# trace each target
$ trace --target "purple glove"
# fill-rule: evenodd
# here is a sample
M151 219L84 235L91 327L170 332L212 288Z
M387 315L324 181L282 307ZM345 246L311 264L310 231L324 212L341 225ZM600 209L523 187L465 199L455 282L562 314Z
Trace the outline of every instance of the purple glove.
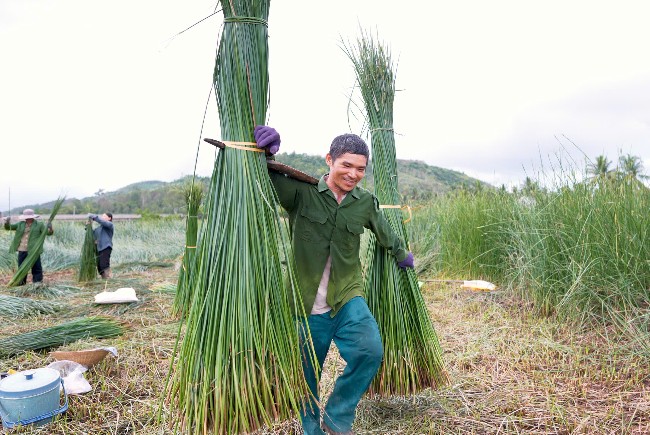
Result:
M258 148L266 148L271 155L276 154L279 150L280 145L281 141L279 133L273 128L268 126L263 126L257 125L254 130L254 136L257 143Z
M399 262L398 261L398 266L403 269L410 268L414 268L414 260L413 253L409 252L407 257L403 260Z

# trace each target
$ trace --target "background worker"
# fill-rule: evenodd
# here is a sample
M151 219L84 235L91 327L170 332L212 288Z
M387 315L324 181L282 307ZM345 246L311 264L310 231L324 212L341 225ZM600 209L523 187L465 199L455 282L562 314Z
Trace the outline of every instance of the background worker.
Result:
M97 269L102 278L107 279L111 278L110 261L113 245L112 241L114 232L114 225L112 221L113 217L112 213L106 212L100 217L95 214L89 214L88 218L93 221L97 222L99 226L93 230L93 234L98 253L97 256Z
M322 176L317 186L302 182L274 172L269 173L283 208L288 212L296 271L318 366L314 367L303 346L303 367L307 382L314 397L300 415L305 435L350 434L357 405L376 374L382 361L383 349L378 327L363 297L362 269L359 256L360 237L366 227L375 234L377 242L393 254L401 267L413 267L413 255L405 249L404 243L393 231L380 210L377 198L368 191L357 186L364 176L370 154L366 143L357 135L346 134L335 137L325 158L330 172ZM322 423L320 418L318 385L321 369L333 339L347 364L345 370L338 378L326 405ZM257 145L274 155L279 149L281 137L276 130L267 126L257 126L254 132Z
M16 231L14 238L10 246L10 252L18 251L18 267L24 262L30 251L38 250L38 256L34 264L31 269L33 283L42 282L43 278L43 270L40 256L44 246L37 246L37 241L44 231L48 236L53 234L53 229L50 222L46 225L37 220L40 216L31 209L25 209L19 217L20 222L11 225L10 216L5 218L4 225L4 229ZM18 285L24 285L28 281L26 276Z

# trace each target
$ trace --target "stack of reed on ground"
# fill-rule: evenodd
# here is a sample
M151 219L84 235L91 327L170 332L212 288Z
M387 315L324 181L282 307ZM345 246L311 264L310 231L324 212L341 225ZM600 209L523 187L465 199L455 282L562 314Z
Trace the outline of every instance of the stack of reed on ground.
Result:
M79 340L92 337L97 338L105 338L114 337L123 334L125 330L124 326L111 318L99 316L92 316L90 317L84 317L54 326L7 337L0 337L2 344L0 347L0 357L7 358L18 354L25 351L33 350L48 349Z
M64 308L64 304L59 302L41 300L37 300L29 298L10 296L0 294L0 317L15 318L29 317L43 315L54 314L60 311Z
M414 269L401 270L393 254L378 244L373 234L369 236L365 260L365 293L369 308L377 321L384 348L384 358L378 372L369 389L369 393L383 396L413 394L428 387L438 387L446 381L439 342L420 291ZM376 195L383 208L383 214L397 235L408 244L408 236L403 219L401 199L398 189L396 155L393 125L393 105L395 93L395 75L389 50L362 30L356 44L344 46L344 50L353 63L371 134L372 158Z
M199 210L203 196L203 184L192 179L192 182L185 187L184 192L187 207L185 248L180 269L177 283L176 294L172 311L176 314L182 314L188 311L191 304L191 286L190 282L191 274L194 268L198 234L198 216Z
M14 287L9 289L13 296L20 297L56 298L62 298L81 291L81 288L67 285L42 282L36 283L28 283L24 285Z
M296 316L305 316L297 287L288 239L280 243L278 201L269 177L264 154L252 143L255 124L265 124L268 99L268 0L234 0L222 3L225 20L215 64L214 77L222 139L228 146L219 152L215 161L197 246L195 269L191 275L192 302L185 318L185 332L174 369L172 387L168 392L173 406L181 414L174 429L184 433L250 433L263 426L296 414L309 393L303 374ZM287 260L287 281L284 275L280 257Z

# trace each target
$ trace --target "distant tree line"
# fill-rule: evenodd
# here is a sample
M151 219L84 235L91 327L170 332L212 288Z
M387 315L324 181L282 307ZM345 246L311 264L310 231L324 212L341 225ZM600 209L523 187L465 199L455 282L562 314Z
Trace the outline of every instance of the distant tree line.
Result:
M100 213L106 211L119 214L185 214L186 208L184 196L184 187L193 180L191 175L171 182L147 181L132 184L111 193L100 188L93 196L81 199L72 198L65 201L59 213L68 214ZM459 189L473 189L491 186L459 172L432 166L420 161L398 160L398 187L404 201L427 200L441 194ZM281 153L276 156L278 161L318 178L329 171L323 156L293 153ZM372 191L373 185L372 163L370 162L366 176L360 186ZM53 202L30 205L37 213L44 214L49 212ZM203 184L205 199L210 181L208 177L197 177L194 181Z

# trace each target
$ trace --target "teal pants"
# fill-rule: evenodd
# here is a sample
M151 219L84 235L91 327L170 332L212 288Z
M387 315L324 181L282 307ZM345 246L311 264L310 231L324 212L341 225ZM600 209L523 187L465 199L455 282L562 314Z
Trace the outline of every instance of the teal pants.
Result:
M305 435L320 435L324 433L320 426L320 411L318 406L320 373L332 341L336 344L341 356L347 364L343 372L338 378L326 405L323 420L331 429L337 432L351 431L357 405L376 374L382 361L383 349L377 324L363 297L355 297L345 304L334 318L330 317L330 313L308 316L308 323L318 363L317 370L313 365L310 358L305 358L306 352L303 351L303 368L308 385L314 397L301 412L301 420Z

